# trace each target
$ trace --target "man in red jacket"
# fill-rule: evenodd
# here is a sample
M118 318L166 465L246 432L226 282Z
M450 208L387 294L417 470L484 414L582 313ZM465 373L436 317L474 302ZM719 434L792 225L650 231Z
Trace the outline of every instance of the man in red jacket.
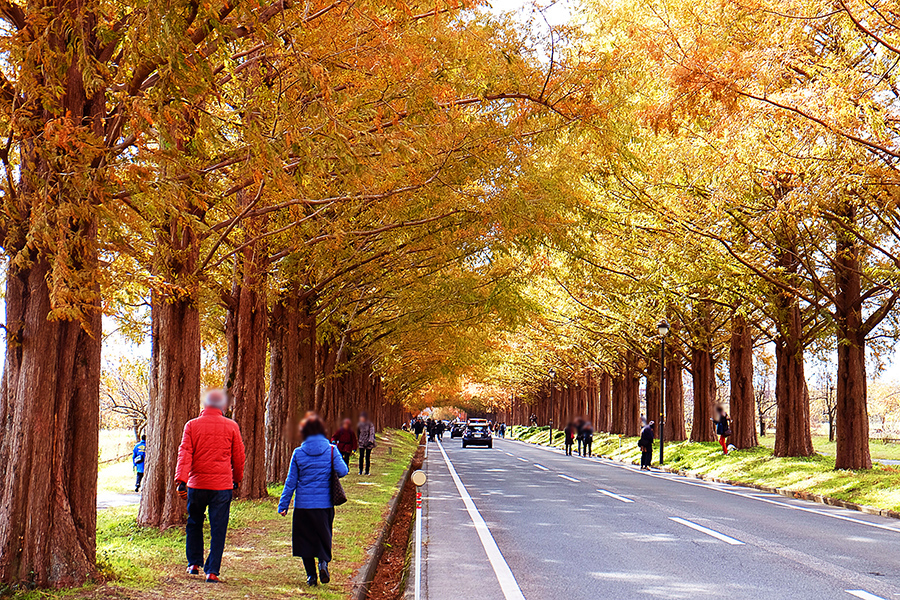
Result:
M199 574L204 552L203 523L208 508L210 525L210 547L208 557L203 567L208 583L217 583L224 549L233 490L237 489L242 480L245 461L244 447L237 423L223 415L228 405L227 396L223 390L211 390L205 395L204 406L199 417L188 422L185 426L177 462L175 479L179 495L187 499L188 519L186 529L186 551L189 574Z

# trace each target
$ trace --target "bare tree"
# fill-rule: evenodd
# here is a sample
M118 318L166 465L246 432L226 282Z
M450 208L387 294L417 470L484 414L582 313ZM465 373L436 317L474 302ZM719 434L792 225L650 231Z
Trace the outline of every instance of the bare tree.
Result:
M107 366L101 376L101 424L105 426L128 426L134 430L135 437L138 441L146 428L149 399L149 360L141 359L123 359L117 364Z

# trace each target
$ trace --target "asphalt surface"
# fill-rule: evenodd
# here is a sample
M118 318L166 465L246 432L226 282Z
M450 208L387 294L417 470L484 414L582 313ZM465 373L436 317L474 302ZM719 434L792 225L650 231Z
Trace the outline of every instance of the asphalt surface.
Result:
M494 439L494 448L461 448L459 440L445 436L442 446L430 442L424 468L429 478L423 491L424 534L421 599L434 600L463 598L519 600L672 598L677 599L758 599L871 600L900 598L900 521L801 501L739 487L713 484L602 460L565 456L562 452L514 441Z

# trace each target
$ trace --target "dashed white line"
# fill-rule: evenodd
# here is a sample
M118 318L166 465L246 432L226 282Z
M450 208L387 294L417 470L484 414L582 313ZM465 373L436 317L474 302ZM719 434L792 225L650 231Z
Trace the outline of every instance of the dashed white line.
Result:
M528 460L524 458L520 457L516 457L517 460L524 462L528 462Z
M506 600L526 600L508 564L503 556L483 518L477 509L471 497L460 479L442 445L438 442L438 447L471 519L500 585L501 589Z
M720 540L731 545L743 545L745 543L736 539L682 518L676 517L668 517L673 521L710 536Z
M534 462L534 466L539 469L546 471L550 471L550 469L539 464L535 463Z
M827 511L801 506L762 496L757 493L746 493L719 486L714 486L706 482L700 483L688 480L678 475L664 475L653 473L645 473L645 475L686 485L694 486L713 491L720 492L779 506L783 508L801 511L828 517L860 525L868 526L894 533L900 533L900 529L890 526L858 519ZM740 487L738 486L730 486L723 484L728 487Z
M635 500L601 489L596 490L602 494L609 497L620 501L626 503L633 503Z
M563 474L556 474L560 477L567 480L574 482L579 482L581 481L577 479Z
M863 600L886 600L883 598L875 595L863 590L844 590L849 594Z
M862 600L886 600L880 596L876 596L875 594L871 594L865 590L843 590L852 596L856 596L858 598L862 598Z

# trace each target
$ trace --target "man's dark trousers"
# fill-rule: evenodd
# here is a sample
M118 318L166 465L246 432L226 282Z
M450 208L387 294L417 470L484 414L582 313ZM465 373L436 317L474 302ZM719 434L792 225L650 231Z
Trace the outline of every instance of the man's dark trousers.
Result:
M186 528L186 552L188 565L203 565L204 573L219 575L225 544L233 490L208 490L188 488L188 518ZM210 545L209 554L205 564L203 558L204 550L203 525L207 508L209 513L210 529Z

